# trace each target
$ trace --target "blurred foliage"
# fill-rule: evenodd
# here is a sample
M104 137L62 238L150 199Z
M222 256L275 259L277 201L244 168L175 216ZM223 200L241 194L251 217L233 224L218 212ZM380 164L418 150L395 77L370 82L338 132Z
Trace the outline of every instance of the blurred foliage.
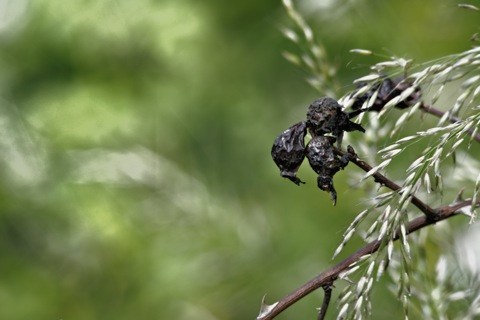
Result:
M279 1L245 1L234 4L222 1L108 0L101 1L1 0L0 47L0 162L0 274L0 319L251 319L257 316L262 296L268 291L268 299L279 298L330 265L330 258L348 222L362 209L361 192L347 185L348 171L336 175L339 204L332 208L327 195L317 190L313 173L302 168L307 185L300 188L280 179L268 152L275 137L289 125L303 118L307 104L319 95L304 84L304 74L284 60L280 53L291 45L278 30L289 23ZM298 1L298 5L339 65L339 78L348 91L354 78L367 72L373 57L353 57L348 50L360 47L421 60L431 59L468 48L470 35L477 31L477 15L454 7L454 1L350 1ZM317 293L278 318L315 318L313 306L322 304ZM401 307L380 290L373 295L381 307L373 315L377 320L400 312Z

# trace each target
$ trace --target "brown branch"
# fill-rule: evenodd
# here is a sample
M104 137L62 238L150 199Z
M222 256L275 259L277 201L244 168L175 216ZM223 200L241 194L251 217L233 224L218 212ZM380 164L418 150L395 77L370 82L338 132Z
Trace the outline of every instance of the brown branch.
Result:
M279 301L266 313L261 313L256 320L267 320L275 318L279 314L290 306L310 293L323 286L331 284L336 280L341 273L349 269L351 265L358 261L364 256L378 251L381 245L382 240L377 240L369 243L352 254L331 268L320 274L283 298ZM434 209L437 220L433 221L425 215L414 219L409 222L407 229L407 235L428 226L434 224L438 221L444 220L457 215L459 210L465 207L472 205L472 199L461 201L457 203ZM393 235L393 241L399 240L400 232L398 228ZM477 206L480 204L478 201Z
M429 206L421 200L415 196L411 194L411 203L413 204L431 220L436 221L437 219L436 212ZM394 191L398 191L402 188L394 182L390 180L386 177L378 172L372 174L376 182L381 184ZM349 160L366 172L369 172L373 167L364 161L359 158L355 153L350 153L350 157ZM334 148L335 153L340 156L343 156L347 153L335 147Z

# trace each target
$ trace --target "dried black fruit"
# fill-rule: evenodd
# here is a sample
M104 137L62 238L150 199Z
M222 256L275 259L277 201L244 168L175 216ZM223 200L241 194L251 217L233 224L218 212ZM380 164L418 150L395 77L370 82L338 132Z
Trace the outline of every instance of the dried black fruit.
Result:
M312 168L318 175L317 182L318 186L321 190L329 192L335 206L336 203L337 194L333 184L333 176L347 165L349 161L349 152L340 158L336 156L333 148L333 144L337 140L333 137L329 136L315 136L307 145L307 149L306 156ZM349 149L354 150L349 145Z
M349 115L342 111L340 105L333 99L325 97L315 100L309 107L307 113L307 121L297 123L286 130L276 138L271 150L271 155L274 161L280 170L281 176L287 178L296 184L305 183L296 176L297 172L305 157L307 157L311 167L318 175L317 182L319 189L329 192L335 206L337 194L333 184L333 175L347 165L350 158L354 153L353 148L348 146L346 154L340 158L335 155L335 150L333 144L338 140L338 147L341 148L341 142L345 131L365 131L361 126L349 120ZM307 132L307 127L313 139L305 146L304 138ZM335 136L327 136L324 134L330 134Z
M342 111L341 107L335 99L324 97L314 101L309 107L307 113L307 126L312 137L322 136L328 133L333 134L338 140L338 147L341 148L344 131L353 131L357 130L363 132L365 132L364 128L350 120L348 114Z
M401 94L401 93L412 85L411 81L402 77L393 80L383 74L384 81L375 85L367 92L358 98L351 107L354 111L349 113L349 117L351 118L362 112L369 111L380 112L387 102ZM398 103L395 107L400 109L404 109L412 106L420 100L421 92L418 87L413 93L404 100ZM371 107L366 110L361 110L363 104L378 90L378 94ZM362 83L359 86L360 88L368 84Z
M296 184L305 183L296 176L298 169L305 157L305 147L304 140L307 128L306 123L302 121L292 126L286 130L276 138L272 147L271 154L274 161L281 171L281 176L289 179Z

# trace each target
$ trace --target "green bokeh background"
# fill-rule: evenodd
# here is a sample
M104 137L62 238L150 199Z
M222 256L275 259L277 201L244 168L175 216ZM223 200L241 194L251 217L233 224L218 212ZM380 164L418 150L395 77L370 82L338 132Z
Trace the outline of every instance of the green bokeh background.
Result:
M279 0L230 2L216 0L198 1L123 1L1 0L0 5L0 131L0 319L255 319L264 293L272 303L333 264L330 259L347 225L362 208L362 191L347 186L347 170L335 176L340 201L333 208L327 194L315 188L315 175L304 165L299 174L308 183L300 188L281 178L269 155L272 142L282 130L303 118L307 104L320 95L304 82L305 74L282 58L281 51L295 50L278 29L291 25ZM478 14L455 7L455 1L350 1L296 1L337 66L345 91L352 89L352 80L369 72L368 65L379 59L348 54L349 49L358 48L425 61L470 48L469 37L478 30ZM374 319L402 318L400 304L380 284L374 293ZM314 293L283 314L279 319L315 319L315 308L321 305L321 293ZM362 137L351 134L351 141Z

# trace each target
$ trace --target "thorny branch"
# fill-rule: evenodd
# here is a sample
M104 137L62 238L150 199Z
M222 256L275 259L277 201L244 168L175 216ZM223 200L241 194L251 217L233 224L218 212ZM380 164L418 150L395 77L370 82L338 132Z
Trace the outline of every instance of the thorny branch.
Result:
M273 319L283 311L296 302L312 292L321 287L334 282L342 272L348 270L351 265L358 261L364 256L378 251L383 240L377 240L369 243L355 252L351 255L331 268L318 275L299 288L289 294L275 304L272 308L268 308L268 312L261 312L256 320L266 320ZM421 216L410 221L407 228L407 234L409 234L440 221L450 218L458 214L460 209L472 205L472 200L468 199L456 203L441 207L432 210L431 214L437 216L436 220L429 219L427 215ZM400 230L396 229L392 240L395 241L400 238ZM480 206L480 201L478 201L476 206Z

